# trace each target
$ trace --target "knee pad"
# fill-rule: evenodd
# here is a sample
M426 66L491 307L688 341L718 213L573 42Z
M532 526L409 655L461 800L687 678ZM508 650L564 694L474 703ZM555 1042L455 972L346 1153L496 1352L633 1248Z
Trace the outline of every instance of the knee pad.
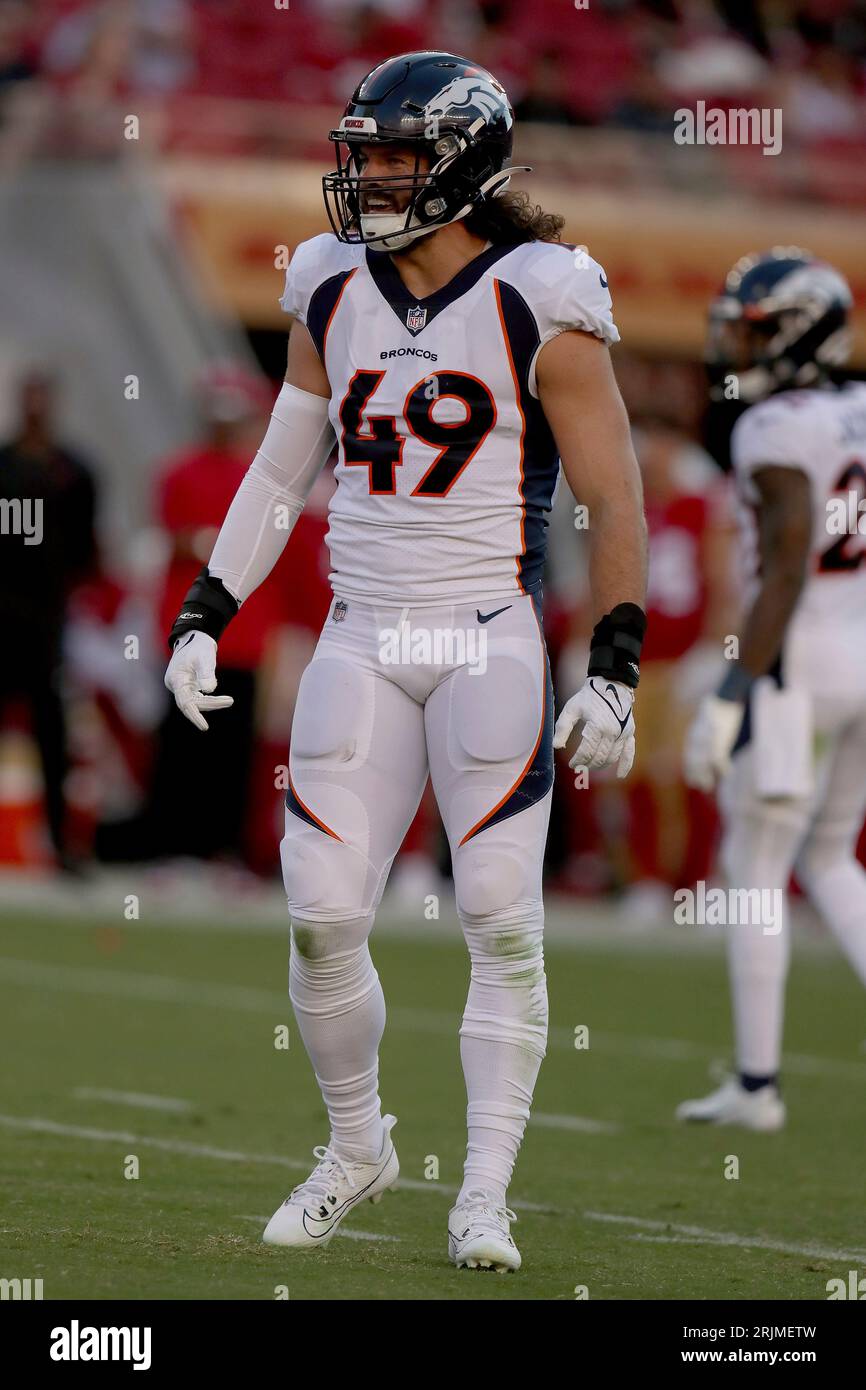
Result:
M284 883L291 916L307 922L338 923L365 917L369 914L368 862L362 851L306 824L289 810L286 815L286 830L280 848Z
M455 675L451 713L453 734L462 754L474 762L496 764L529 755L537 741L541 714L539 679L522 660L498 653L489 659L484 678L472 676L465 668ZM491 692L496 692L495 702L490 700Z
M527 894L526 876L523 863L519 857L495 845L485 846L482 836L457 849L453 859L454 885L459 916L470 920L496 918L523 901Z
M509 856L494 852L489 856L487 869L468 880L471 885L458 899L460 919L473 968L491 966L498 974L526 980L543 968L543 904L540 898L505 892L509 872L513 875L512 886L518 886L520 868Z

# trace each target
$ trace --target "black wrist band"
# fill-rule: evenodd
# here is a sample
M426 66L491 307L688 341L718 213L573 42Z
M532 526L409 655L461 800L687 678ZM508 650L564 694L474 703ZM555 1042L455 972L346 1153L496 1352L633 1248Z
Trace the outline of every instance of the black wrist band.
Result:
M742 666L735 662L731 667L716 691L717 698L734 702L745 701L749 693L753 678Z
M601 619L595 627L591 643L588 676L598 676L617 681L633 688L638 686L640 656L647 625L646 615L637 604L624 603L618 605Z
M189 631L203 631L218 641L230 621L239 610L239 604L224 586L221 580L211 577L205 566L188 591L180 611L168 636L168 645L171 650L179 637Z

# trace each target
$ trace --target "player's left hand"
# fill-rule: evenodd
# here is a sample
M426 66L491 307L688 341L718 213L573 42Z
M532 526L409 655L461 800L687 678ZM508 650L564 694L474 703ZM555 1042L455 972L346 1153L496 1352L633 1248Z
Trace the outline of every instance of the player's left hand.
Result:
M618 778L625 778L630 770L635 757L635 728L633 714L634 691L628 686L596 676L588 678L579 692L568 700L558 718L554 732L553 747L559 749L564 748L575 726L581 724L579 745L568 763L572 770L597 769L616 764Z
M726 774L731 765L731 753L742 723L744 708L742 701L725 699L714 694L706 696L701 702L696 715L686 735L683 762L683 774L687 785L708 793L712 792L718 780Z

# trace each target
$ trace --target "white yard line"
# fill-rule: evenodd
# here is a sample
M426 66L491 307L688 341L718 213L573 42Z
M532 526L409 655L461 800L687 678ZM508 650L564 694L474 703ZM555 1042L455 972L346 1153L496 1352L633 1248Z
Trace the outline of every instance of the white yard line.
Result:
M87 1087L77 1087L71 1093L74 1098L84 1100L95 1100L132 1107L174 1113L187 1113L193 1109L192 1103L186 1100L143 1093L115 1090L107 1088Z
M143 1002L189 1004L235 1011L270 1013L282 1021L292 1016L286 993L252 987L216 984L189 979L106 968L61 965L0 956L0 980L56 991L133 998ZM589 1048L608 1054L671 1062L708 1062L718 1057L718 1049L684 1040L612 1033L590 1028ZM782 1069L790 1074L866 1081L866 1059L849 1061L823 1058L807 1054L786 1053ZM456 1035L460 1017L439 1011L396 1007L388 1010L388 1026L405 1032ZM558 1050L574 1050L574 1034L566 1027L554 1025L550 1027L549 1046Z
M257 1154L220 1148L186 1141L62 1123L40 1116L17 1116L0 1114L0 1127L26 1132L47 1134L98 1142L124 1145L132 1153L137 1148L152 1148L165 1152L230 1162L270 1165L308 1173L312 1161L291 1158L284 1155ZM419 1192L433 1192L448 1197L457 1195L459 1186L437 1182L412 1179L401 1175L398 1181L401 1188ZM548 1205L514 1199L514 1205L523 1210L543 1214L563 1214L559 1209Z
M167 1152L232 1162L261 1164L302 1171L309 1169L309 1163L281 1155L255 1154L122 1131L111 1131L56 1122L46 1118L0 1115L0 1128L123 1145L133 1152L137 1148L152 1148ZM602 1213L589 1210L583 1212L584 1219L596 1222L633 1227L669 1238L683 1236L690 1242L702 1242L748 1249L757 1249L812 1258L853 1263L859 1265L866 1263L866 1252L841 1250L811 1243L800 1244L761 1236L751 1237L729 1232L719 1232L702 1227L615 1213ZM401 1177L398 1184L405 1189L451 1197L459 1190L456 1186L410 1179ZM557 1210L540 1204L516 1201L514 1205L525 1211L554 1214ZM632 1234L629 1239L641 1238Z
M586 1211L582 1214L586 1219L598 1222L636 1227L643 1231L659 1232L660 1239L685 1238L690 1242L694 1241L750 1249L756 1249L826 1260L855 1262L861 1265L866 1259L866 1252L841 1250L811 1243L799 1244L762 1236L751 1237L729 1232L720 1232L701 1227L622 1214ZM647 1239L650 1237L631 1235L629 1239Z
M47 963L2 957L0 961L0 978L21 985L30 984L44 989L140 999L145 1002L195 1004L229 1010L260 1012L277 1009L281 1015L291 1014L287 996L279 992L233 985L220 985L175 977L119 970Z
M568 1115L547 1114L532 1112L529 1123L534 1127L596 1135L613 1135L621 1132L621 1126L608 1122L584 1117Z

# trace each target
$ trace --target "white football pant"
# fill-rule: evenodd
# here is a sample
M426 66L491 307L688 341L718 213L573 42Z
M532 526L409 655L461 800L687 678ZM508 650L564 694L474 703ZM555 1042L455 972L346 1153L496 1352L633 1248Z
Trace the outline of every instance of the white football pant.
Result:
M722 784L720 800L724 823L721 859L729 886L737 888L780 889L786 907L780 932L769 932L759 923L726 927L738 1071L753 1076L771 1076L779 1071L784 1017L784 993L789 954L787 886L793 868L801 885L861 979L866 985L866 874L854 854L866 810L866 682L845 693L834 691L812 692L814 731L814 787L809 796L772 800L759 800L754 791L756 749L748 742L734 755L732 769ZM814 680L822 679L822 669L816 666Z
M547 1040L547 998L542 945L542 863L551 801L553 700L543 637L532 598L523 595L475 604L399 610L350 600L333 602L312 661L302 677L294 718L282 861L292 923L290 996L328 1110L334 1147L347 1158L376 1155L382 1142L377 1053L385 1022L384 999L367 941L388 875L430 776L451 849L457 907L470 955L472 978L459 1037L468 1098L468 1144L464 1187L483 1187L504 1201Z

